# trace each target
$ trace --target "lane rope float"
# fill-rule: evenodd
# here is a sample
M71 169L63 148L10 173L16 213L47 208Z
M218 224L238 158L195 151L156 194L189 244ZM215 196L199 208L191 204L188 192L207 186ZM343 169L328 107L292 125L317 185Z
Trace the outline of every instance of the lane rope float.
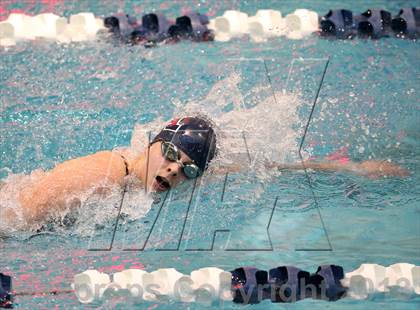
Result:
M12 46L21 40L34 40L40 38L54 40L59 43L65 43L87 41L96 39L100 32L111 33L113 38L123 43L138 44L146 46L155 46L160 44L177 42L181 40L204 41L218 41L225 42L237 38L248 36L253 42L263 42L273 37L285 36L289 39L302 39L312 34L318 34L322 37L345 39L356 37L379 39L379 38L392 36L400 38L417 39L420 33L420 8L402 8L394 17L389 11L378 9L369 9L360 14L354 14L351 10L339 9L333 9L323 16L319 16L316 12L305 9L298 9L288 14L283 17L282 12L272 9L258 10L255 15L250 16L246 13L234 10L227 10L220 16L210 19L207 15L192 11L174 19L170 19L160 13L151 13L143 15L139 20L134 16L124 13L117 13L103 18L97 17L91 12L84 12L72 15L68 18L59 16L52 13L45 13L33 16L19 13L11 13L6 20L0 23L0 46Z
M390 292L396 290L405 294L420 295L420 266L407 263L397 263L387 267L376 264L363 264L355 270L345 273L342 267L337 265L323 265L318 267L315 272L311 273L293 266L281 266L273 268L267 271L253 267L240 267L228 272L216 267L207 267L192 271L189 275L182 274L173 268L165 268L150 272L139 269L129 269L113 274L112 279L108 274L93 270L88 270L75 275L71 285L72 289L62 290L53 290L41 292L13 292L12 287L12 277L0 273L1 284L0 289L0 308L13 308L13 297L30 296L40 296L70 294L74 293L81 303L86 304L101 300L105 300L114 296L126 297L132 299L148 301L166 302L170 300L188 303L211 303L215 301L220 301L247 304L255 304L265 300L273 302L295 302L307 298L335 301L342 298L365 299L373 294Z

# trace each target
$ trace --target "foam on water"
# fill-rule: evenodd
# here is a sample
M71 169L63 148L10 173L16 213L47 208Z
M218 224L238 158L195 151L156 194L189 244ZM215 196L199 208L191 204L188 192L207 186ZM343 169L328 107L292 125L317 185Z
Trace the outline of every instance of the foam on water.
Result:
M281 163L292 160L296 160L297 140L300 130L296 129L299 120L297 113L300 103L297 95L278 93L268 96L258 104L250 108L245 108L243 96L238 88L241 78L239 74L233 73L226 79L216 82L205 98L201 101L182 104L177 102L173 117L192 115L200 115L209 119L214 123L217 137L218 149L217 158L210 164L210 171L214 172L216 167L235 165L240 165L246 168L246 172L252 172L262 180L273 176L273 173L265 168L264 163L273 161ZM32 230L45 229L62 231L72 226L72 230L81 235L86 236L90 235L95 228L107 226L108 222L114 220L121 202L122 194L121 188L117 186L110 188L106 195L98 193L94 187L77 196L66 197L65 209L58 212L52 212L46 221L41 223L28 223L24 220L18 197L21 190L44 175L45 171L38 169L29 175L17 174L10 174L5 180L0 192L2 213L15 213L12 221L6 221L2 226L5 231L10 233L17 230ZM151 207L153 200L151 196L146 194L141 187L133 185L124 199L124 213L130 219L138 219L144 216ZM165 120L157 119L152 122L141 125L135 125L129 149L131 156L138 156L151 139L161 128ZM267 91L267 87L256 87L250 91L262 98ZM233 109L228 112L223 111L228 103L233 103Z
M122 192L119 186L110 187L105 194L98 192L96 188L91 188L77 195L71 195L67 197L63 209L50 212L44 221L36 222L27 222L24 217L22 208L19 201L19 193L26 187L40 179L46 173L39 169L33 172L29 175L17 174L9 175L4 181L0 190L1 203L0 208L1 214L0 218L6 219L0 226L0 235L9 235L19 231L27 231L50 230L58 232L64 232L68 231L70 227L73 232L83 236L90 236L94 230L107 225L114 221L118 212L122 197ZM153 202L152 197L137 187L131 190L124 198L125 207L124 212L128 215L130 219L138 219L146 214ZM140 201L143 204L135 204L129 202Z
M244 94L239 90L238 85L242 80L240 74L232 73L229 77L215 83L211 90L203 100L184 104L175 101L176 107L173 117L178 117L192 115L199 115L210 120L214 124L217 138L218 151L216 159L211 163L210 168L217 166L228 166L237 163L238 157L250 154L251 164L256 171L264 169L263 163L271 161L281 163L297 160L297 143L301 133L300 126L301 121L298 116L298 110L302 103L297 94L277 92L273 95L266 96L260 103L251 108L244 107ZM161 129L163 120L159 118L153 122L135 127L131 142L133 148L138 149L147 144L149 131L152 137ZM255 87L250 91L256 95L267 93L267 87ZM234 109L225 113L224 108L232 102Z

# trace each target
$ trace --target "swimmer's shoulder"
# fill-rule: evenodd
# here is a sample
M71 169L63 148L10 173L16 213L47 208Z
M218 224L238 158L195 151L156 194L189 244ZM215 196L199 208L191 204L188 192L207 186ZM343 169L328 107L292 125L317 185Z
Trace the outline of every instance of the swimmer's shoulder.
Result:
M124 159L118 153L107 150L95 152L96 153L73 159L67 161L57 165L50 173L57 174L57 173L64 174L70 173L75 177L79 176L81 177L89 175L100 177L106 177L108 180L120 183L121 178L125 177L126 171L126 167Z
M131 147L117 147L112 150L113 153L117 154L122 157L130 161L138 157L140 153L140 152L136 150Z

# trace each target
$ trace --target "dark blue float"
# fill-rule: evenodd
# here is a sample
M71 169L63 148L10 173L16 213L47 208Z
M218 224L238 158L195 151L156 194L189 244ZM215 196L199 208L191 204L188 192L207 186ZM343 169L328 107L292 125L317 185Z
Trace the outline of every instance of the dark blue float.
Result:
M12 280L10 276L0 273L0 308L13 308L13 301L11 292L12 288Z
M271 269L268 272L264 270L260 270L254 267L242 267L231 271L232 277L231 287L233 298L233 302L244 304L255 304L269 298L273 302L282 302L286 303L295 302L307 298L312 298L330 301L335 301L341 298L345 295L346 289L342 285L340 281L344 278L344 272L342 266L332 265L324 265L318 267L317 271L313 274L292 266L282 266Z

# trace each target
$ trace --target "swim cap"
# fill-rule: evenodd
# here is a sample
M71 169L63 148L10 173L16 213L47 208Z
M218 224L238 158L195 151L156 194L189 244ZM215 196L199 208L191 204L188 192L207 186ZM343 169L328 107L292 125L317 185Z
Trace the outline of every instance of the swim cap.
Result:
M191 158L198 167L203 171L207 168L208 162L214 157L216 150L216 136L208 121L197 117L186 117L184 118L178 118L173 120L163 128L161 132L153 139L152 144L159 141L171 142Z

